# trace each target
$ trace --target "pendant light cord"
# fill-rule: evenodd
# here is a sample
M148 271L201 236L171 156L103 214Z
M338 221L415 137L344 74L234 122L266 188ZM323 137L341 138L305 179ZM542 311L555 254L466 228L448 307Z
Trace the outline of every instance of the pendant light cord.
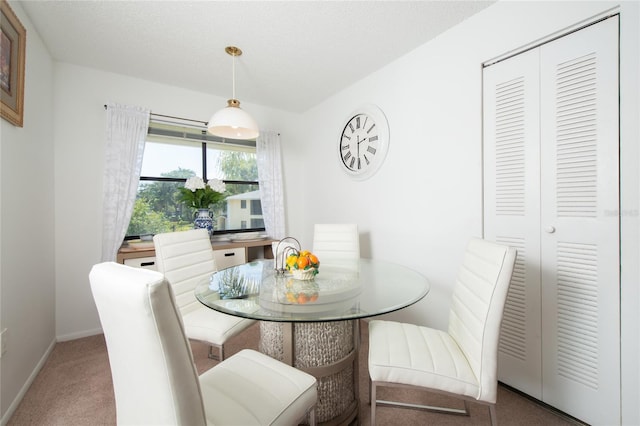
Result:
M236 55L232 55L232 99L236 99L235 92L235 59Z

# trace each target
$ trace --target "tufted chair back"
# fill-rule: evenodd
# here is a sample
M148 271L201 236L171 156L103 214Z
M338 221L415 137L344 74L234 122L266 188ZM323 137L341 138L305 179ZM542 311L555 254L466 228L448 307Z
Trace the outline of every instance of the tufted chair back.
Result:
M89 276L92 291L102 325L108 350L115 395L118 424L177 424L200 425L206 424L202 395L189 344L185 336L179 313L170 287L160 272L145 269L128 267L117 263L109 262L93 266Z
M500 327L516 254L516 249L479 239L472 239L469 243L457 278L450 310L448 332L455 340L466 357L479 382L479 400L495 401L497 393L497 355Z
M353 260L360 258L359 234L357 224L315 224L314 230L313 249L313 253L319 258L322 266L322 262Z
M156 265L159 272L163 273L171 285L182 316L201 307L194 294L195 287L201 280L206 279L217 270L208 231L204 228L184 231L158 234L153 237L156 255Z

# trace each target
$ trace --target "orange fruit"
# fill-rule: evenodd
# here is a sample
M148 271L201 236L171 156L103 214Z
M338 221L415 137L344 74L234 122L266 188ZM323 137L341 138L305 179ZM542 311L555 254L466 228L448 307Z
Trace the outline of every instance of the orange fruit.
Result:
M303 304L307 302L308 300L307 296L303 293L300 293L299 292L297 301L299 304Z
M305 269L309 264L309 259L306 257L301 257L303 256L299 257L298 256L297 263L298 269Z
M310 262L314 265L318 264L318 259L314 254L310 253L308 256Z
M311 252L307 250L304 250L300 252L299 255L302 256L306 256L310 254Z

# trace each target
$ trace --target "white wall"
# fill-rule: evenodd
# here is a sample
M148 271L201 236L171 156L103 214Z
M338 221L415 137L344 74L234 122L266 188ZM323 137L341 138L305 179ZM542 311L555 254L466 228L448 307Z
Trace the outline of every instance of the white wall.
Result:
M159 114L207 121L213 112L227 105L226 99L214 97L178 88L64 63L56 63L54 75L55 160L56 168L55 178L56 286L56 334L61 341L97 333L101 328L88 283L88 274L92 265L100 261L101 255L102 193L102 178L105 138L106 112L103 105L109 102L146 107ZM287 121L296 121L287 113L243 102L243 108L250 112L264 129L281 129Z
M403 263L425 274L431 281L431 292L424 300L388 317L440 327L446 326L450 294L465 243L470 236L482 236L482 94L481 63L564 30L616 6L614 2L500 2L350 87L305 114L284 149L289 234L300 238L303 246L311 247L312 224L327 222L356 222L363 234L362 255ZM640 424L638 360L640 356L637 327L640 302L637 288L639 248L638 227L638 138L638 80L640 73L638 65L639 14L637 2L626 2L621 7L621 93L622 204L629 213L623 217L622 327L623 413L625 424ZM390 126L391 140L386 162L376 175L364 182L353 182L339 169L338 138L344 121L355 107L368 102L376 104L386 113Z
M54 150L52 108L53 97L52 82L52 61L41 40L18 3L10 2L11 7L27 30L24 114L24 126L20 128L0 119L0 239L1 243L0 258L0 329L8 328L7 352L0 360L0 416L4 417L15 402L18 395L25 392L36 368L55 341L54 316L54 214L53 210L54 172L53 156Z

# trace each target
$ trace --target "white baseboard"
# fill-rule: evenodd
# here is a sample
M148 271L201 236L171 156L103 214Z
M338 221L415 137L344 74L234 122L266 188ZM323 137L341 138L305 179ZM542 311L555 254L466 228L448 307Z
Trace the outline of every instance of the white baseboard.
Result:
M102 328L95 328L97 329L88 330L62 335L57 336L57 341L60 342L68 341L100 334L104 333L103 332Z
M0 425L5 426L15 411L35 379L43 367L55 346L57 342L54 338L32 372L18 394L17 395L0 421Z

